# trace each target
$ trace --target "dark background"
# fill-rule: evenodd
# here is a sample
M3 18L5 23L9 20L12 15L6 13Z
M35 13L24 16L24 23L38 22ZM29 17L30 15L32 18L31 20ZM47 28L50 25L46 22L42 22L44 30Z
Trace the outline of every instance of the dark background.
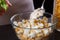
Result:
M53 12L53 6L54 0L46 0L44 4L44 9L45 7L46 12L48 12L52 14ZM33 0L34 2L35 9L41 7L43 0Z
M4 26L0 26L0 40L19 40L17 36L16 35L16 34L12 26L10 25L6 25ZM48 12L52 14L53 12L53 0L46 0L44 7L47 13ZM51 35L50 34L49 40L60 40L60 32L59 32L55 30L54 31ZM44 0L33 0L34 2L35 9L41 7L41 5L43 1Z

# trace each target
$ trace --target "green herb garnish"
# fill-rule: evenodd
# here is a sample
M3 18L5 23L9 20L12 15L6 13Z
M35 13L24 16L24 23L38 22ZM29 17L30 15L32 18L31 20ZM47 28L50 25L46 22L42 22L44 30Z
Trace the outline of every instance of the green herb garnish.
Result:
M0 11L2 7L3 9L7 10L8 6L5 0L0 0Z

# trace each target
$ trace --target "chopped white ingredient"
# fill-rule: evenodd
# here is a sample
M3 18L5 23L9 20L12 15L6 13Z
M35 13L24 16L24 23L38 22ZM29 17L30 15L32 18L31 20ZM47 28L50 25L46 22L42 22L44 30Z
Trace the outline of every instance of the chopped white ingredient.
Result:
M38 24L43 27L44 26L43 23Z
M20 31L17 31L17 34L20 34Z
M52 26L52 23L48 23L49 26Z
M22 23L23 24L22 22L18 22L18 26L21 27L23 27Z
M29 34L28 37L32 38L36 36L36 33L33 32Z
M29 26L25 28L30 28L30 26Z
M36 29L38 30L35 30L36 34L42 32L40 29Z
M47 36L49 33L48 29L43 29L44 36Z
M23 34L27 36L29 34L30 30L31 29L24 29L24 33Z
M17 31L17 34L23 33L24 32L23 29L19 29L19 31Z
M30 24L28 22L27 27L28 28L30 28Z
M49 26L52 26L52 23L48 23Z
M14 21L13 24L17 26L18 26L18 25L17 21Z
M48 29L50 33L52 32L52 28L51 27L49 28Z
M39 26L39 28L43 28L44 27L43 23L40 23Z
M24 26L26 29L27 25L28 24L23 24L23 28Z
M38 28L38 26L34 26L31 28Z
M13 28L18 28L15 26L13 26Z
M23 24L25 21L26 20L22 20Z

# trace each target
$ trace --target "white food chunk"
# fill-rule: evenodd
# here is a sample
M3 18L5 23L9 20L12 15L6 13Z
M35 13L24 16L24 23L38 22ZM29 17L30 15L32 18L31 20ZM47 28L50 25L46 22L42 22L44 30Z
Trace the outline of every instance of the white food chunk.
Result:
M22 22L18 22L18 26L21 27L23 27L22 23L23 24Z
M37 33L35 34L43 32L39 29L38 29L34 31Z
M33 32L29 34L28 37L32 38L36 36L36 33Z
M49 33L48 29L43 29L44 36L47 36Z
M13 28L18 28L15 26L13 26Z
M52 28L51 27L49 28L48 29L50 33L52 32Z
M20 31L18 31L17 34L20 34Z
M17 33L17 34L21 34L19 33L23 34L24 30L22 29L20 29Z
M52 26L52 23L48 23L49 26Z
M34 26L32 27L33 29L36 28L37 30L38 26Z
M43 28L44 26L43 22L42 24L41 22L39 25L39 28Z
M13 24L17 26L18 26L18 25L17 21L14 21Z
M27 36L29 34L30 30L31 29L24 29L24 33L23 34Z

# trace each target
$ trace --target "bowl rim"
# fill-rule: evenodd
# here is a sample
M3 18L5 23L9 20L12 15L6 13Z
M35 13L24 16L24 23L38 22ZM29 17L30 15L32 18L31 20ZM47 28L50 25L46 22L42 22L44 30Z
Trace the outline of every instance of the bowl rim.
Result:
M20 15L22 14L16 14L14 15L10 18L10 23L11 21L12 26L17 26L13 28L15 28L18 26L12 23L14 22L12 21L15 16ZM45 28L28 28L24 27L20 27L18 28L30 29L47 29ZM55 17L56 18L56 22L54 23L50 22L53 24L50 26L46 28L53 28L54 24L55 26L57 22L57 18ZM46 12L44 13L52 16L51 19L54 19L53 18L53 14L49 13L50 12ZM51 21L52 21L53 20L51 20ZM55 28L55 27L54 26L54 28Z

